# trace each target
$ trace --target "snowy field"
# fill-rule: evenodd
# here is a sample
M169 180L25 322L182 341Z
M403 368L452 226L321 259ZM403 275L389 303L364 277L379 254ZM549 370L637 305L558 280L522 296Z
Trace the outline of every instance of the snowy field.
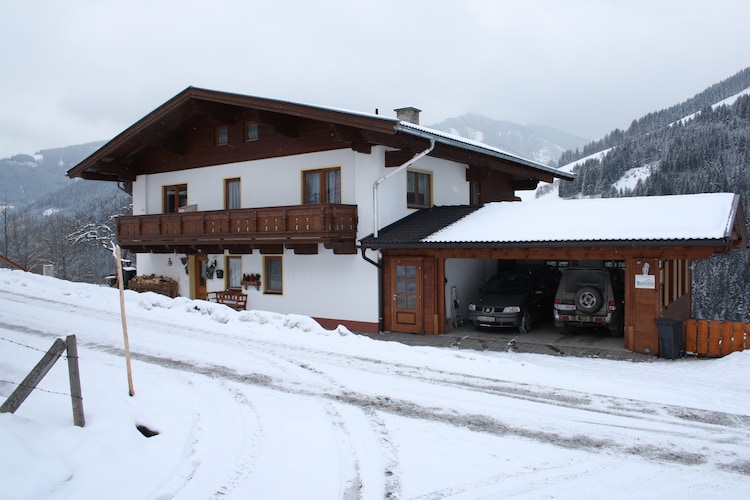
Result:
M67 282L16 271L0 270L0 401L4 401L57 338L77 335L86 426L73 426L66 362L61 359L16 414L0 414L0 499L281 499L672 498L747 498L750 490L750 353L736 353L720 360L660 360L644 363L404 346L355 335L343 329L326 331L309 318L256 311L237 312L212 303L125 292L135 395L129 396L117 289ZM143 424L159 434L147 439L135 427Z

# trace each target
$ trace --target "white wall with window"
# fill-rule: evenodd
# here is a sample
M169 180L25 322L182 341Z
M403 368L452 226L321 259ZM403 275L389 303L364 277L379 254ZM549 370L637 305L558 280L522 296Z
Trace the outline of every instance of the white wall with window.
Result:
M430 181L430 206L437 205L460 205L469 203L469 184L466 180L466 166L450 161L426 157L383 182L379 188L379 216L381 228L398 220L418 209L418 207L409 208L408 194L409 190L409 172L416 172L429 174L430 178L417 180L423 182ZM381 176L386 174L391 170L381 167ZM367 234L373 231L371 227Z
M187 184L188 188L188 204L197 206L198 211L221 210L238 201L245 208L303 204L307 201L306 174L310 174L311 190L327 201L339 199L341 204L357 204L359 218L358 239L373 232L373 183L394 170L383 166L386 148L378 146L369 154L356 153L348 149L193 169L138 177L133 186L134 215L163 213L163 186ZM230 259L225 255L208 255L225 264L224 277L215 276L207 282L208 292L236 286L237 266L241 273L260 273L263 284L260 290L248 289L248 308L374 323L379 321L378 269L358 255L337 255L321 246L317 255L297 255L287 249L270 264L276 279L268 282L266 257L258 251ZM431 174L431 204L440 205L466 204L469 200L469 188L465 178L465 166L453 162L425 157L410 169ZM404 169L381 184L378 193L378 220L381 228L413 212L407 204L408 169ZM169 260L179 263L182 255L164 254L138 254L137 259L138 273L168 275L178 280L180 296L190 296L189 278L182 265L168 265ZM240 191L228 194L229 184Z
M183 184L188 186L188 204L196 204L199 211L212 210L221 210L225 208L225 179L240 179L240 197L242 208L246 208L301 204L302 172L310 170L341 168L339 191L341 195L341 204L355 204L354 175L350 175L354 163L353 156L356 154L349 149L329 152L325 152L199 168L181 171L139 176L135 183L133 193L134 215L162 213L163 199L163 186Z

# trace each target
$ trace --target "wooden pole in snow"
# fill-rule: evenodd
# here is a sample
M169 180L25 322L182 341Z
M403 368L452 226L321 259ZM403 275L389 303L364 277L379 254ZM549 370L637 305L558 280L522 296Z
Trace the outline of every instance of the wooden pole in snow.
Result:
M124 342L125 354L129 391L130 397L134 396L134 391L131 367L130 357L129 342L127 328L127 323L125 311L124 292L123 273L121 257L121 250L118 244L115 247L115 256L117 264L117 272L120 301L121 316Z
M77 341L75 335L68 335L66 339L67 357L68 361L69 383L70 386L74 425L84 428L85 422L80 377L77 348Z

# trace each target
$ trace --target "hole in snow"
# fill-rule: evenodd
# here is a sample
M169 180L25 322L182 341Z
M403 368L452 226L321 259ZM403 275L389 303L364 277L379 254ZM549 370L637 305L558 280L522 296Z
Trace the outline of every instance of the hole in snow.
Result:
M152 430L146 426L145 425L137 424L136 427L139 432L146 437L149 438L159 434L159 432Z

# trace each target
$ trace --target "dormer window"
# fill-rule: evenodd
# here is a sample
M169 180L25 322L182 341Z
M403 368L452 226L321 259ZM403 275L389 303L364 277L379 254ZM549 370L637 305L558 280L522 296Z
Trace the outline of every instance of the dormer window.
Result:
M217 146L226 145L229 143L228 137L228 128L229 127L225 126L215 128L215 142Z

